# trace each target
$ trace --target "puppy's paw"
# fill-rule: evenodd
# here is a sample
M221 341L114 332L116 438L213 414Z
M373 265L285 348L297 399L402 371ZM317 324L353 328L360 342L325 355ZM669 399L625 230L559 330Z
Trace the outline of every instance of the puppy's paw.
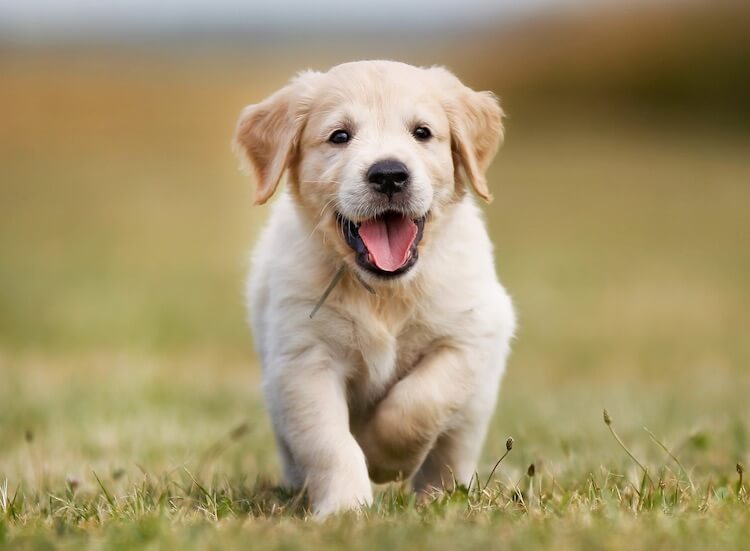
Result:
M350 480L342 476L336 476L335 479L317 499L313 499L313 506L316 518L321 520L333 514L349 511L358 511L362 508L371 505L373 500L372 490L369 479L362 480Z
M311 473L307 480L313 508L316 518L321 519L336 513L348 511L357 511L372 504L373 498L372 490L363 453L358 447L356 451L346 462L337 468Z
M413 474L422 462L426 454L427 444L421 439L415 438L411 440L399 439L395 430L385 437L381 435L386 431L378 430L376 422L372 422L357 435L358 441L365 455L370 479L378 484L407 479Z
M349 490L338 492L331 492L327 495L319 502L314 505L315 519L322 520L334 514L350 511L358 512L363 508L372 504L372 492L368 481L368 486L367 490L355 491Z

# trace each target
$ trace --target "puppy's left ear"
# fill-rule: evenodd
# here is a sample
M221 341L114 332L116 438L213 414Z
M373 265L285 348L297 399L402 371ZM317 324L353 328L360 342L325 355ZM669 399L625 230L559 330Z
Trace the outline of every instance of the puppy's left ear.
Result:
M255 204L263 204L272 196L296 151L311 102L311 84L319 73L305 72L300 74L284 87L260 103L245 107L239 118L233 140L233 148L236 154L250 166L255 176L256 183Z
M451 139L455 167L463 169L463 174L479 196L487 202L493 200L488 188L485 174L503 139L503 126L502 119L504 114L495 95L490 92L477 92L460 83L453 75L449 74L454 82L453 92L445 107L451 127Z

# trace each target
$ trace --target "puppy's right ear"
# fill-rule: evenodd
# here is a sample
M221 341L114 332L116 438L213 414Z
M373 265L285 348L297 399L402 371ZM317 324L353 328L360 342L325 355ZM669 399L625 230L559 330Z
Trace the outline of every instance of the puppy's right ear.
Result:
M300 74L287 85L260 103L245 107L239 118L233 139L233 150L242 159L245 166L249 165L254 173L256 184L255 204L263 204L272 196L295 153L310 108L312 84L319 73L305 72Z

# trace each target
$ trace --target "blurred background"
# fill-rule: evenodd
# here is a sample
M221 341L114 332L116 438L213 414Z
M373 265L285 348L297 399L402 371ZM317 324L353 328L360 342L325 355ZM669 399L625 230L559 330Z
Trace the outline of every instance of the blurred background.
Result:
M252 206L252 183L239 173L228 143L242 106L262 100L297 71L362 58L390 58L421 65L444 64L471 87L495 91L508 115L506 141L489 174L495 202L485 208L501 277L517 303L521 325L482 468L486 473L510 434L517 438L516 465L541 458L564 472L575 454L594 466L620 456L602 429L601 408L606 406L643 454L659 455L639 430L645 424L688 454L686 462L730 476L734 460L748 460L750 363L750 15L747 2L506 0L340 2L203 0L180 2L57 0L0 1L0 473L30 480L78 472L83 464L169 466L195 459L213 440L239 423L251 434L230 458L246 474L276 476L273 443L257 389L258 367L241 297L248 253L268 210Z

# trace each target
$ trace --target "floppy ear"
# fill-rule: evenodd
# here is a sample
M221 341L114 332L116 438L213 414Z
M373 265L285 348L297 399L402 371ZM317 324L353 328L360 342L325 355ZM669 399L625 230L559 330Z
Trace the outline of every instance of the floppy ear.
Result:
M311 95L309 85L316 73L306 72L299 75L287 85L260 103L245 107L241 113L236 128L233 140L233 151L251 168L256 180L256 189L255 200L256 204L263 204L272 196L296 151L309 108Z
M463 174L479 196L487 202L491 201L492 197L488 189L485 173L494 157L503 138L503 126L502 122L503 112L495 95L490 92L477 92L463 85L453 77L456 82L455 95L447 102L446 109L451 128L451 140L455 166L463 168Z

